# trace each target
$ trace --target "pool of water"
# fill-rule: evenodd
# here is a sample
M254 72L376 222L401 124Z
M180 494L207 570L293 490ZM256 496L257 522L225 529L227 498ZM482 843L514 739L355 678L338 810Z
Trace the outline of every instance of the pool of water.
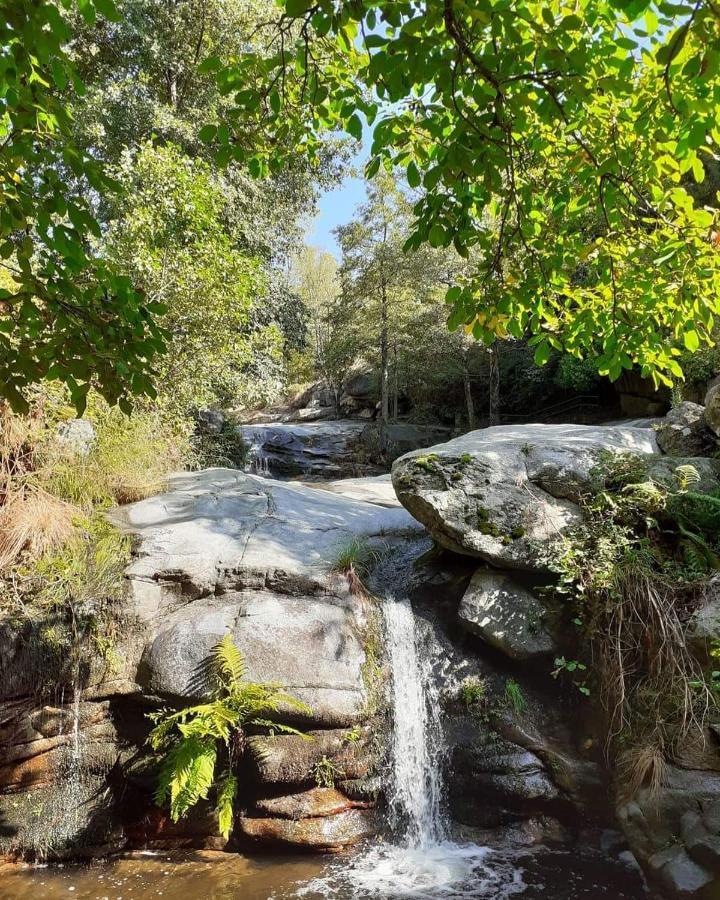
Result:
M599 855L539 847L500 849L445 842L424 850L378 845L337 857L264 855L255 857L226 853L139 854L84 866L6 867L0 873L0 896L5 900L69 900L156 900L292 900L383 900L389 898L464 900L507 900L514 897L531 900L648 900L637 873L622 863Z

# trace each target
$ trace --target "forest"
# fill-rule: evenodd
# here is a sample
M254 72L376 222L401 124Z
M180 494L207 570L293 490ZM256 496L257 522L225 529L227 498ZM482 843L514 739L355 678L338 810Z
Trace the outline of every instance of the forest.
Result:
M505 897L715 898L720 890L720 210L720 10L709 0L685 4L659 0L0 0L0 758L0 896L99 897L136 878L141 899L155 895L169 870L177 897Z

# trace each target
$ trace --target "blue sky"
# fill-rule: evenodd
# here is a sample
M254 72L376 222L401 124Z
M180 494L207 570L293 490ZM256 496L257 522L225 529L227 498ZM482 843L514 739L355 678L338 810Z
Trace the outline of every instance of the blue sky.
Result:
M332 233L335 227L351 221L355 207L365 200L364 182L358 177L346 177L343 182L338 188L324 193L321 197L319 203L319 214L309 225L306 235L307 243L324 249L339 258L339 247Z
M348 165L349 174L344 178L342 184L333 190L327 191L322 194L319 201L319 215L309 223L306 233L306 243L325 250L340 258L339 246L332 233L333 229L339 225L347 224L352 219L355 208L367 199L363 179L356 176L361 173L369 157L373 130L363 118L363 131L362 140L356 153Z

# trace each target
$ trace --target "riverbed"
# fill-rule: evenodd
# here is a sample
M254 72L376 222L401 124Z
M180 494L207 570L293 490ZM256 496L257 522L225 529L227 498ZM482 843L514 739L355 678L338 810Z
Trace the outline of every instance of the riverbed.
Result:
M66 900L70 897L85 900L256 900L384 900L388 898L463 900L508 900L514 896L526 900L640 900L647 897L637 873L619 861L610 861L606 856L544 847L491 849L471 844L447 844L446 848L435 849L429 854L410 854L403 848L377 845L337 857L272 855L252 856L230 853L138 854L85 866L9 867L0 870L0 896L5 900Z

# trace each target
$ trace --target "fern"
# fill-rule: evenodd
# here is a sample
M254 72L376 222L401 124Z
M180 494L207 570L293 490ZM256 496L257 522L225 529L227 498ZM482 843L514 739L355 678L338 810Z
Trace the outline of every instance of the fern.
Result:
M223 688L229 688L242 681L248 671L243 654L234 644L232 637L229 631L215 646L212 651L212 662L211 667L214 678L218 687Z
M207 702L175 711L162 710L150 716L155 725L147 739L153 750L162 756L155 799L159 806L169 804L172 821L177 822L200 800L207 799L214 787L217 799L216 809L221 833L227 838L232 830L234 804L239 784L233 770L237 755L244 750L244 728L249 725L275 733L302 734L298 730L275 721L272 715L284 708L291 708L310 715L309 708L274 684L261 684L243 681L247 670L244 657L228 633L214 648L206 668L210 689L210 698ZM223 775L216 779L216 768L220 755L224 762Z

